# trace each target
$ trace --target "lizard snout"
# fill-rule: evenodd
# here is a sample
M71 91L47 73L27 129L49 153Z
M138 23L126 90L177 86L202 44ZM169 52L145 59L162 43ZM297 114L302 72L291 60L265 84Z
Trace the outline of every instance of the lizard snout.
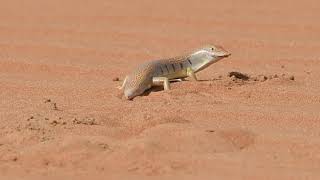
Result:
M126 99L131 100L135 97L141 94L142 94L143 90L142 93L140 89L125 89L124 94L126 98Z
M126 98L126 99L130 100L134 98L135 97L134 92L135 91L130 90L126 90L125 89L124 94Z
M226 53L226 54L222 56L224 57L228 57L232 54L230 53Z

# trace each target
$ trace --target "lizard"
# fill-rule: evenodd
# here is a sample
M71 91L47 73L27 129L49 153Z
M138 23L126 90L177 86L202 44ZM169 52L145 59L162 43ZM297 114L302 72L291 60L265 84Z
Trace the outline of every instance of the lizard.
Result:
M133 71L128 75L124 78L122 86L118 88L123 90L125 98L131 101L133 98L142 94L153 86L163 86L165 90L170 90L170 82L179 80L180 81L185 78L189 77L196 81L198 81L196 74L197 72L201 71L216 62L231 55L231 54L222 47L217 45L209 45L196 50L189 54L175 57L173 58L163 59L145 62L139 66Z

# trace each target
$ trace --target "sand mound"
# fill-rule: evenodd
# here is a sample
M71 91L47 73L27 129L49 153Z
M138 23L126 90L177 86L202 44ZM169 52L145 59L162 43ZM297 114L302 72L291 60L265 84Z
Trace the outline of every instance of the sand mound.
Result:
M1 3L0 16L0 179L49 180L66 179L208 179L320 179L319 169L320 89L319 20L318 1L285 1L208 1L125 1L55 1L44 1L36 0L28 3L7 1ZM139 64L149 60L176 56L205 44L219 44L232 53L230 57L216 63L197 74L198 82L189 80L172 84L172 90L154 89L130 102L121 98L122 93L116 88L130 71Z

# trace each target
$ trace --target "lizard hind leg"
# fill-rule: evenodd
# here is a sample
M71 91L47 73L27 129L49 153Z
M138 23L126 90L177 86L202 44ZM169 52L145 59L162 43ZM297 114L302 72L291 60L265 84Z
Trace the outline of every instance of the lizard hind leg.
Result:
M170 90L170 83L168 78L166 77L153 77L152 82L153 80L153 85L160 86L158 85L163 85L165 91L166 90Z

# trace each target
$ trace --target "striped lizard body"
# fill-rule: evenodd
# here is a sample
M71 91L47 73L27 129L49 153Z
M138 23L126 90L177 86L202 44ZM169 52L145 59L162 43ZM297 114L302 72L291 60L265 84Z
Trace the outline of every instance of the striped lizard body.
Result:
M197 81L196 73L204 69L210 65L222 59L232 55L220 46L206 46L206 47L199 49L188 55L173 58L150 61L140 65L134 70L131 74L127 75L120 89L123 89L125 97L130 100L139 95L143 94L145 91L153 86L164 86L164 90L170 90L170 80L179 79L189 77Z

